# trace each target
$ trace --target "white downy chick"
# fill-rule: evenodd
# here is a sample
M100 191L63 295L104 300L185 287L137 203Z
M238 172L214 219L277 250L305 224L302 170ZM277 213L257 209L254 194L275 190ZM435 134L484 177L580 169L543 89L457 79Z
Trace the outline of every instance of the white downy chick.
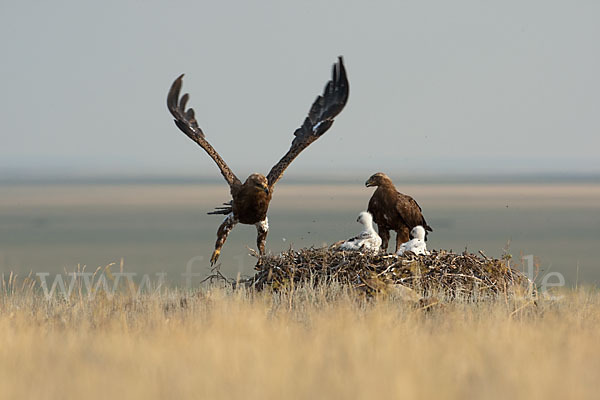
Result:
M382 241L378 234L375 231L373 227L373 219L371 214L363 210L358 216L357 221L363 225L363 231L357 236L347 240L339 246L342 250L365 250L378 252L381 245Z
M426 249L425 234L425 229L421 225L414 227L411 231L411 235L412 239L402 244L396 254L402 256L405 252L409 251L417 255L428 255L431 253Z

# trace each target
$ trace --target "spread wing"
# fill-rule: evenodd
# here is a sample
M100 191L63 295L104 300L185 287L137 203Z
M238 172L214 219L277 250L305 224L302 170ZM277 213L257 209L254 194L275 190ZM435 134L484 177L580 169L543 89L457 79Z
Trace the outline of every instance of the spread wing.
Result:
M271 170L267 176L269 186L272 187L282 176L285 170L290 164L302 151L326 132L332 125L336 116L341 112L347 101L349 93L349 85L342 57L340 56L337 63L333 65L332 78L327 84L322 95L318 96L314 102L302 126L293 133L295 137L289 150L283 157Z
M215 162L219 168L223 176L230 186L242 184L236 176L212 146L207 141L195 118L195 114L193 108L185 109L189 96L187 93L180 97L179 96L182 84L182 79L184 75L182 74L174 81L169 91L167 99L167 105L169 110L174 117L174 121L178 128L204 149Z

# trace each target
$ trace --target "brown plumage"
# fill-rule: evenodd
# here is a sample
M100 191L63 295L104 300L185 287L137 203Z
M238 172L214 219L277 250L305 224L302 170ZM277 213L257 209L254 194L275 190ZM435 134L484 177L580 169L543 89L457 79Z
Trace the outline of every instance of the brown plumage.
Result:
M327 84L322 95L316 98L303 124L294 133L295 137L289 150L266 176L256 173L249 176L244 183L239 180L212 146L207 141L195 118L194 109L185 109L189 97L188 93L180 97L183 75L179 76L171 86L167 100L168 108L175 119L175 124L191 139L203 148L215 162L229 185L232 200L208 214L222 214L227 216L218 229L215 249L211 257L211 265L216 262L229 233L236 223L253 224L257 226L257 246L260 254L265 254L265 243L268 230L267 212L275 184L282 176L285 170L302 151L326 132L332 125L335 117L342 111L347 101L349 93L349 86L342 57L338 57L338 61L333 67L332 78Z
M373 215L373 219L378 227L378 233L382 240L381 250L387 251L388 244L390 237L390 230L396 231L396 253L402 243L407 242L410 238L409 233L415 226L422 225L425 230L431 232L432 228L427 223L422 214L421 208L413 198L397 191L391 179L385 174L380 172L373 175L365 182L366 187L377 186L368 204L368 212Z

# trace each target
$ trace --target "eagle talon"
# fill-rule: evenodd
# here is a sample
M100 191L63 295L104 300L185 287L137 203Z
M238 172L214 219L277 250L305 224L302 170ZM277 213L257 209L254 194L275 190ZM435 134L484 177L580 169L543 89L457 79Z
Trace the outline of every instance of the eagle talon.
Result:
M213 251L210 261L212 267L215 263L216 263L218 259L220 254L220 250L214 250L214 253Z

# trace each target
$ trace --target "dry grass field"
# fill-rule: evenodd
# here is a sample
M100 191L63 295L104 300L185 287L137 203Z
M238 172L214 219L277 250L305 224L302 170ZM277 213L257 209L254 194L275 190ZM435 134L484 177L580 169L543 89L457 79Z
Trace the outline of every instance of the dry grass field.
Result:
M45 398L212 399L378 398L453 399L494 399L521 398L534 399L597 398L600 390L600 294L594 289L565 290L556 298L539 298L535 303L527 297L514 296L491 299L444 301L426 311L411 301L392 295L368 300L340 286L310 288L301 287L278 294L211 287L187 293L172 289L136 297L126 292L109 297L100 293L92 298L75 290L68 302L58 296L48 302L38 289L5 281L0 293L0 398L5 399Z

